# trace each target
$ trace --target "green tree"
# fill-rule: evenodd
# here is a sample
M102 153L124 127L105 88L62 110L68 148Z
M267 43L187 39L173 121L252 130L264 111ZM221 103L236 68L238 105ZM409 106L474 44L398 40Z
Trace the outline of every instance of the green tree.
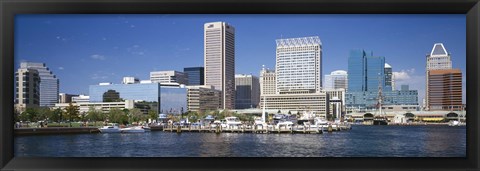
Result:
M43 107L38 109L39 112L37 118L38 121L41 121L45 120L50 119L51 116L53 112L52 111L49 107Z
M110 110L108 114L108 118L109 122L123 124L127 124L128 122L128 118L127 114L123 111L117 108L114 108Z
M94 122L94 126L98 126L96 124L97 121L104 121L105 118L103 112L94 108L95 107L90 107L88 112L87 113L87 119Z
M149 119L156 120L158 119L159 115L157 111L158 110L150 110L149 109L148 114Z
M71 102L68 104L70 105L65 108L65 114L67 119L68 119L70 126L71 128L72 126L72 124L71 123L79 118L79 114L80 114L79 110L79 106L75 105L74 106Z
M23 121L37 122L38 120L37 121L39 113L39 112L38 108L32 107L34 108L26 108L26 110L20 114L20 119Z
M56 122L60 122L62 119L63 114L64 116L63 112L64 113L62 109L58 108L54 109L51 113L51 114L49 118L50 120Z
M128 114L129 118L129 123L137 122L137 123L142 120L144 119L143 114L140 110L140 109L135 108L130 110L129 110Z

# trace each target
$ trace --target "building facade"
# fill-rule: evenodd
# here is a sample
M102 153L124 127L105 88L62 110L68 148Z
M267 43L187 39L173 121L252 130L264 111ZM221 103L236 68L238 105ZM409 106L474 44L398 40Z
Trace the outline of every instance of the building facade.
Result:
M216 110L220 109L221 105L221 91L215 89L211 86L207 86L204 85L200 86L187 86L188 91L187 100L187 110L190 111L199 111Z
M34 69L20 68L19 68L15 74L16 84L16 93L15 102L16 108L19 112L23 112L26 108L34 107L38 107L40 104L40 79L38 71Z
M328 102L328 109L327 113L332 119L340 119L344 118L346 112L345 111L345 96L346 90L343 88L339 88L337 89L330 89L322 90L326 93Z
M327 97L326 93L302 93L298 94L277 94L261 96L261 100L260 103L262 107L262 110L264 105L266 110L274 110L289 111L292 113L297 113L297 112L301 113L305 111L311 112L314 116L326 117L328 109L327 101ZM265 98L265 101L262 99Z
M90 96L82 95L78 95L80 96L76 96L72 97L72 102L75 103L83 103L90 102Z
M260 86L260 93L263 97L263 95L276 94L276 78L275 71L273 70L265 69L267 68L263 67L260 73L260 80L259 78Z
M183 87L163 86L161 86L160 101L160 113L171 114L181 114L187 112L187 88Z
M337 70L332 72L328 75L325 75L324 89L326 90L343 89L347 89L348 83L348 76L347 71L341 70Z
M235 33L235 28L224 22L212 22L204 24L204 47L205 81L205 85L212 85L217 90L222 91L222 109L234 109L235 107Z
M72 102L72 98L78 96L78 95L63 93L59 93L59 99L58 103L68 103Z
M187 67L189 68L184 68L184 72L188 80L186 85L203 85L205 84L204 79L204 67Z
M236 94L235 109L257 108L260 98L260 85L258 77L251 75L237 74L236 76L235 74Z
M309 37L282 39L276 40L276 65L275 72L270 71L264 67L261 72L261 86L260 108L268 110L275 110L288 111L291 113L303 113L305 112L313 114L312 117L322 117L326 119L329 105L328 102L327 94L321 91L322 83L322 44L318 36Z
M430 53L426 55L426 92L425 104L426 102L425 110L440 110L440 108L444 108L444 103L439 101L439 99L445 99L446 102L450 103L452 101L446 99L450 97L442 97L439 93L443 90L431 90L429 89L437 86L442 87L449 84L445 82L444 83L445 79L437 78L441 75L445 75L445 76L449 75L454 76L456 71L451 70L452 68L451 56L446 49L442 43L435 43ZM432 79L430 78L432 70L435 74L436 78L433 79L437 80L433 83L431 83ZM435 91L435 95L431 95L429 94ZM431 102L432 98L435 98L433 103ZM436 71L438 70L449 70L447 71ZM433 107L433 109L430 108ZM460 84L461 86L461 81Z
M171 70L173 71L156 71L150 72L150 79L152 82L161 83L175 83L182 84L186 85L188 80L186 74L185 74L182 72L175 71Z
M123 84L134 84L139 83L139 79L134 77L123 77L122 85Z
M45 63L25 62L21 62L20 67L20 68L27 69L34 69L38 71L38 74L40 78L40 101L39 105L42 106L52 107L58 102L59 86L59 80L46 65Z
M463 110L462 99L462 74L460 69L446 69L442 70L431 70L428 72L429 76L428 87L428 98L427 96L428 101L427 108L430 110L450 110L459 111Z
M393 75L393 71L392 66L386 63L385 64L384 68L385 80L385 88L390 90L394 90L393 85L394 87Z
M276 78L276 91L279 92L295 90L307 90L318 93L321 89L322 85L322 71L321 67L322 63L322 45L318 36L314 37L308 37L284 39L280 39L276 40L276 72L275 70Z
M373 52L361 50L351 50L348 62L348 87L346 95L346 111L363 110L375 110L378 106L378 99L381 91L382 100L382 105L418 105L418 90L409 90L408 87L400 90L392 90L391 82L392 78L391 66L385 64L385 57L373 56Z

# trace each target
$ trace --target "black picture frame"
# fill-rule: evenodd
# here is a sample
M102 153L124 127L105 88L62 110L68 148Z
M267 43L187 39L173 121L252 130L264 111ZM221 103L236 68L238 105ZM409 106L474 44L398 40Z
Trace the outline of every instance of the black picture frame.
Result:
M4 0L0 1L1 22L1 44L0 48L1 58L0 78L1 82L0 95L0 167L4 170L147 170L427 170L431 169L440 170L479 170L479 133L480 127L478 115L479 79L479 67L480 49L479 43L480 37L480 5L479 0L318 0L314 1L300 0L293 1L283 0L250 0L244 1L224 0L81 0ZM467 124L467 158L395 158L391 157L381 158L216 158L145 158L141 157L131 158L39 158L13 157L13 116L9 113L13 113L14 43L14 15L19 14L76 14L74 13L89 14L148 14L155 13L204 14L208 13L217 14L332 14L466 14L467 28L467 62L466 83L468 115Z

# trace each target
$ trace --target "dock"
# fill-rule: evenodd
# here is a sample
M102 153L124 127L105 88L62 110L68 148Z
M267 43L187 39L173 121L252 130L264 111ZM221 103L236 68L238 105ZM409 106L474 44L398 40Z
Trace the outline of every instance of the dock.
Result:
M168 125L163 128L163 132L173 132L177 133L186 132L209 133L261 133L259 134L266 133L279 134L283 133L298 134L321 134L324 132L329 132L349 130L351 129L351 125L325 125L317 127L300 126L284 127L277 127L270 125L266 127L258 126L247 125L226 127L218 126L180 126Z
M64 127L46 127L42 128L15 128L14 131L15 135L39 135L58 134L74 134L93 133L100 133L100 130L96 127L82 127L78 128Z

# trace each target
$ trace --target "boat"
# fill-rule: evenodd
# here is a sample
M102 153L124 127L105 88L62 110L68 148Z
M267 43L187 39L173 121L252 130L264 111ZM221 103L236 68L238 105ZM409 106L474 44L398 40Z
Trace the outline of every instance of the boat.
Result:
M293 122L289 121L282 121L278 122L275 126L275 129L284 129L291 130L293 126Z
M450 121L448 124L448 126L460 126L460 122L455 120L454 121Z
M388 121L385 117L379 116L377 117L375 117L373 121L373 125L388 125Z
M226 117L225 120L225 125L229 128L233 127L237 127L241 125L243 123L236 117Z
M122 133L144 133L145 131L142 126L135 126L137 127L132 127L124 128L120 129Z
M119 125L115 123L110 125L104 126L101 128L99 128L100 132L103 133L120 133L121 131L121 129L117 126Z

